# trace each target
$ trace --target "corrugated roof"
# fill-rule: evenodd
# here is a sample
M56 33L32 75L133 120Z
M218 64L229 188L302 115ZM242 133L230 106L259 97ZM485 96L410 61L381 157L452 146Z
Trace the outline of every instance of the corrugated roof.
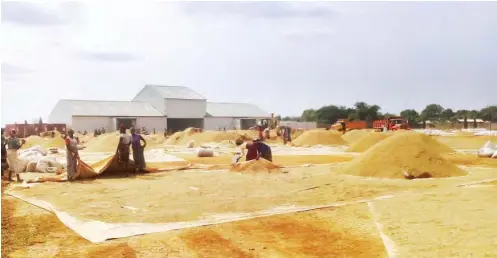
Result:
M261 109L255 105L246 103L219 103L207 102L207 111L206 109L207 114L213 117L237 117L241 118L246 117L263 118L270 117L269 113Z
M158 110L149 103L132 101L113 101L79 100L70 100L64 99L59 102L63 108L68 108L71 115L78 116L131 116L135 117L144 116L164 116L164 114Z
M151 85L147 85L144 87L150 87L154 89L161 94L164 98L169 99L186 99L205 100L205 98L201 95L193 90L187 87L181 86L171 86Z

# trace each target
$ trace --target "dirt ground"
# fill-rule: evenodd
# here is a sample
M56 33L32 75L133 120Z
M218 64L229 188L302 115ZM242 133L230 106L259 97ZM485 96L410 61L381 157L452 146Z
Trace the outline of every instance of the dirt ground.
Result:
M284 166L280 173L259 173L251 174L231 172L223 168L231 163L231 155L227 154L211 158L198 158L192 154L172 154L186 160L175 165L188 163L218 165L217 169L195 169L147 174L130 178L108 177L71 183L46 182L27 189L13 188L2 180L2 257L387 257L393 253L401 257L497 257L497 225L495 203L497 199L497 164L494 160L478 158L470 154L452 153L443 157L468 172L467 176L433 179L412 180L371 178L339 174L340 168L357 156L346 154L322 155L274 155L274 162ZM178 221L191 221L208 217L215 213L247 212L285 205L305 206L347 202L389 195L388 199L295 213L258 218L207 226L109 240L99 244L89 242L61 223L54 214L3 193L7 187L18 194L47 201L75 217L93 219L112 223L137 222L156 223ZM137 208L133 212L126 207Z

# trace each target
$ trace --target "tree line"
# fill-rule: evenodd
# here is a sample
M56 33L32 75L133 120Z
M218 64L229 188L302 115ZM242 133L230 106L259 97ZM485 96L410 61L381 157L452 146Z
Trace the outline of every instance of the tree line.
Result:
M430 121L436 123L454 122L458 119L465 119L469 120L480 119L487 121L497 122L497 105L488 106L479 110L468 110L464 109L455 111L450 108L444 108L438 104L428 104L420 113L414 109L405 109L398 114L384 113L381 112L381 107L377 105L371 105L364 102L356 102L353 107L330 105L324 106L318 109L305 109L300 117L284 117L280 120L287 121L293 121L314 122L327 124L334 123L339 119L349 119L350 121L359 120L375 120L393 116L401 116L408 120L410 124L422 123L424 121Z

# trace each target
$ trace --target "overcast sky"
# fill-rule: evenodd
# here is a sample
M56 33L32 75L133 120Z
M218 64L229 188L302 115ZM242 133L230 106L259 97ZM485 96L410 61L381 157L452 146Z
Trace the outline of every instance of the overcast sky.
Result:
M383 112L398 112L407 108L421 109L428 104L435 103L455 109L478 109L497 102L497 2L385 2L381 3L339 2L208 2L102 1L60 2L52 1L48 4L2 1L1 12L2 104L2 124L40 117L46 118L58 99L131 100L145 84L182 85L190 87L211 101L230 102L251 102L270 112L286 115L300 115L304 109L331 104L351 106L358 101L381 105Z

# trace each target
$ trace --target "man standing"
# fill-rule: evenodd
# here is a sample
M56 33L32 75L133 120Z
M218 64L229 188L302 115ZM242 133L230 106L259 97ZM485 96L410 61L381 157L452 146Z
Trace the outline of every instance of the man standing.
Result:
M120 137L117 150L118 158L118 160L119 164L123 165L126 172L129 177L128 165L129 165L130 146L131 142L131 135L127 134L125 128L122 124L120 127Z
M5 171L8 167L7 160L7 156L6 143L7 145L6 139L4 136L4 128L2 128L1 131L1 168L2 176L4 176L4 169Z
M25 140L17 138L16 131L17 130L11 130L10 136L8 140L7 141L7 148L8 146L7 155L7 159L9 166L9 171L8 180L12 182L12 174L14 174L19 182L21 181L20 175L19 174L23 168L20 165L20 160L18 156L18 150L25 144Z
M65 140L66 146L66 150L67 172L67 179L68 181L72 181L77 178L75 178L77 174L77 163L79 159L78 149L77 146L79 141L78 140L74 135L74 131L71 129L69 129L67 137L63 137Z
M131 144L133 152L133 159L135 163L136 168L135 172L145 172L146 165L144 155L144 148L145 148L147 144L145 139L139 134L138 135L133 127L131 130ZM144 145L141 145L141 141L143 141Z

